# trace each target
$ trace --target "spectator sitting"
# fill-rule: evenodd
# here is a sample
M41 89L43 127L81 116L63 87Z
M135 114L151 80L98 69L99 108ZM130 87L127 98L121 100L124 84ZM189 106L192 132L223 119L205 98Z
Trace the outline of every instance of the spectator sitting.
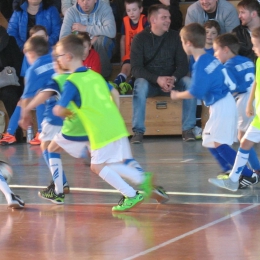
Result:
M187 12L185 19L185 25L192 23L198 23L202 25L208 20L216 20L219 24L221 28L221 33L231 32L235 27L239 25L239 20L237 12L235 8L232 4L225 0L199 0L188 7Z
M253 61L254 62L256 62L257 57L252 49L251 34L252 30L255 29L260 26L260 5L258 1L256 0L243 0L238 3L237 8L238 8L239 18L241 22L241 25L237 26L233 31L236 35L239 40L240 47L239 51L239 55L247 57Z
M101 66L99 54L93 49L91 44L91 40L88 33L86 32L80 32L77 34L80 39L82 39L83 43L85 49L84 50L83 65L86 67L91 69L96 72L101 73Z
M164 5L152 5L148 11L148 20L151 26L146 28L134 37L131 47L130 61L131 60L132 73L135 78L133 97L133 112L132 127L134 134L131 140L132 143L141 143L145 129L145 120L146 98L160 95L169 96L172 88L179 90L185 90L189 88L190 78L186 76L188 72L188 62L187 57L183 49L178 32L173 30L169 29L170 23L170 15L169 8ZM195 141L193 131L196 121L196 99L183 100L182 119L183 141Z
M61 26L61 19L59 14L57 8L51 5L49 0L36 0L38 1L30 0L22 0L23 3L19 6L16 7L16 9L11 17L9 22L7 31L9 35L15 37L17 43L20 49L23 50L24 43L28 38L30 29L35 25L41 25L45 27L49 36L49 42L50 46L55 45L58 40Z
M104 78L108 78L112 71L112 65L110 61L112 56L115 43L113 39L116 34L116 28L115 21L112 10L109 4L99 0L92 0L86 1L82 0L78 0L76 4L69 8L66 12L61 29L60 35L60 39L68 35L72 32L88 32L91 38L91 43L96 51L99 53L101 64L102 74Z
M142 0L125 0L125 5L127 16L124 17L123 20L121 31L120 50L122 63L121 72L117 76L112 85L122 94L126 94L127 91L132 90L132 86L133 82L129 83L131 84L126 83L126 79L131 75L130 54L131 43L135 35L140 32L146 27L150 26L145 15L141 14L143 9L142 4Z

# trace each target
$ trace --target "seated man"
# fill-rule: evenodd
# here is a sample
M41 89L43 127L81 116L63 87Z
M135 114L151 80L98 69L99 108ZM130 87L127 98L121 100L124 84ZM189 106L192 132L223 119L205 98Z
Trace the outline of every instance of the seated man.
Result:
M88 32L91 38L91 43L94 48L98 53L100 57L101 65L102 72L101 73L104 78L108 78L112 71L112 65L110 62L115 44L113 39L116 34L116 26L114 16L111 8L109 4L103 1L99 0L91 0L87 1L81 0L77 0L77 3L71 7L66 11L61 29L60 35L60 39L72 33L83 32Z
M136 80L135 81L133 95L133 115L132 124L134 135L131 140L132 143L141 143L145 129L144 123L145 119L146 98L149 97L162 95L169 96L172 88L181 91L185 90L189 87L190 81L190 77L185 77L188 72L188 59L182 47L178 31L168 29L171 23L169 10L167 6L159 4L150 7L148 13L148 20L150 23L150 27L148 27L134 37L131 47L130 62L131 60L132 73ZM183 100L182 128L183 132L183 140L188 141L195 140L193 131L196 121L196 99Z

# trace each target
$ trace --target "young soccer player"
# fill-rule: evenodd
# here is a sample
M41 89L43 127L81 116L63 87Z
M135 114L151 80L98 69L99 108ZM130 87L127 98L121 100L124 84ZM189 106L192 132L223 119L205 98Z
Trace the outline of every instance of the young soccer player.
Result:
M239 42L237 38L234 34L229 33L218 36L214 41L213 47L214 45L215 56L220 62L224 64L225 68L229 71L235 76L237 83L234 90L233 88L231 92L235 98L237 107L238 115L238 137L239 141L240 141L248 128L250 124L254 117L247 117L246 112L246 108L247 104L250 94L252 85L254 81L255 75L255 67L253 62L249 59L243 56L238 55L238 53L240 46ZM259 182L258 174L252 172L248 170L244 170L242 175L239 181L240 183L239 188L244 188L251 185ZM251 168L257 171L260 169L259 161L256 153L253 147L250 151L249 162ZM226 170L228 175L233 165L228 165ZM225 168L225 163L222 167ZM214 151L211 152L214 154Z
M1 170L0 173L0 189L3 193L7 201L8 207L13 208L18 208L16 209L23 208L25 204L23 200L20 197L20 196L14 194L7 183L5 177L1 174ZM6 161L1 159L0 162L0 163L2 162L6 163Z
M192 81L190 89L184 92L178 92L173 90L171 93L171 99L187 99L195 97L203 100L206 106L210 106L210 115L203 132L203 140L202 145L211 151L214 150L213 157L219 162L220 159L226 162L226 164L233 165L234 163L236 152L230 147L236 139L237 125L237 111L235 101L229 90L234 89L236 82L234 76L214 57L212 55L206 54L204 48L206 35L205 28L195 22L182 28L180 34L183 47L186 53L194 56L195 62L192 73Z
M78 32L77 36L83 41L84 47L83 65L93 70L98 73L101 73L101 66L99 54L92 48L91 41L89 34L86 32Z
M137 33L141 32L144 28L148 26L149 24L145 15L141 14L143 10L142 4L142 0L125 0L125 7L127 16L124 16L121 30L120 49L122 64L121 70L114 81L113 86L118 89L121 94L126 94L126 92L132 89L133 82L128 82L132 84L126 83L126 79L131 75L130 54L131 44L133 38Z
M246 110L247 117L255 116L249 127L244 135L241 140L239 149L237 153L235 163L231 172L228 176L224 176L221 178L210 178L209 182L216 186L229 190L233 191L237 191L239 187L239 179L242 171L248 161L249 156L251 149L255 143L260 143L260 121L259 104L260 106L259 99L260 93L259 82L260 70L259 72L260 66L260 27L253 29L251 36L251 40L253 45L253 50L258 57L256 65L256 79L254 82L248 102ZM255 100L256 113L254 112L254 108L253 103Z
M90 141L91 151L91 170L97 174L109 184L121 192L125 196L120 201L118 205L112 208L113 211L126 211L143 202L144 196L136 191L124 181L121 177L129 179L135 183L140 185L145 192L145 196L149 198L152 192L161 200L168 200L168 197L162 189L153 191L152 180L152 174L148 173L144 173L139 164L134 160L132 156L128 139L128 134L122 117L114 101L112 101L108 86L102 76L97 73L82 66L82 57L84 49L82 42L76 35L70 35L63 38L57 43L56 48L57 62L63 69L73 72L67 79L65 83L61 99L53 110L56 115L63 117L70 117L73 119L74 114L79 117L84 125ZM48 199L55 203L56 198L59 197L60 205L64 200L64 194L61 194L60 170L62 170L60 157L54 152L62 141L62 136L60 135L52 142L48 148L52 162L52 174L56 174L55 183L55 191L51 190L38 193L41 197ZM70 149L73 149L73 144L70 144ZM70 110L66 108L70 104ZM76 134L77 125L74 128Z

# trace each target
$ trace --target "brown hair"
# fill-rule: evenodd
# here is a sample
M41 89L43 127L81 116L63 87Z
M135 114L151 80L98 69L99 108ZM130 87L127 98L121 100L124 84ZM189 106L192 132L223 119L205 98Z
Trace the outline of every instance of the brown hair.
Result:
M86 42L90 43L88 44L91 45L91 40L89 34L86 32L78 32L77 36L84 42L82 43Z
M237 7L243 7L245 9L251 11L249 12L256 11L259 17L260 17L260 5L258 1L256 0L244 0L240 1L237 5Z
M161 4L154 4L156 5L151 5L148 10L148 20L150 23L150 17L155 13L156 13L161 9L163 9L169 11L169 7L165 5Z
M42 30L42 31L46 32L45 33L47 37L48 35L47 31L45 27L41 25L36 25L32 27L29 31L29 35L30 37L37 32Z
M222 48L227 47L228 47L233 54L238 55L239 48L240 48L239 44L239 40L238 39L234 34L230 33L226 33L221 35L220 35L214 40L214 44L215 43Z
M34 36L36 37L31 37L25 42L24 47L24 53L28 52L29 51L34 51L38 56L42 56L48 54L49 50L49 45L48 43L43 37L39 36Z
M203 26L204 26L205 29L214 27L217 31L218 35L220 34L221 30L220 26L218 22L214 20L209 20L205 22Z
M143 1L141 0L125 0L124 2L126 7L126 3L127 4L137 3L138 7L141 8L143 3Z

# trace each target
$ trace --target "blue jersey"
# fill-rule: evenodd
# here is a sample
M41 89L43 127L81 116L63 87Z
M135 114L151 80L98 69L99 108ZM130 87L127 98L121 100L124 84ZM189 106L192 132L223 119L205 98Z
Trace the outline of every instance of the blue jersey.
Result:
M236 79L237 84L235 85L235 89L230 89L232 93L233 92L243 93L247 92L247 89L251 87L253 82L254 82L255 76L255 66L253 62L249 59L248 58L243 56L237 55L227 61L224 65L227 69L229 71L233 74Z
M209 54L202 54L199 58L195 63L193 67L191 85L189 90L190 94L199 99L204 100L205 105L209 106L226 96L229 91L230 93L229 87L236 83L235 79L233 75L228 73L225 67L216 58Z
M54 73L53 65L52 60L52 55L48 54L38 58L29 68L26 72L25 77L25 86L24 91L21 98L23 99L30 98L34 97L38 91L38 90L43 88L48 82L51 78Z
M43 115L45 120L50 124L52 125L61 126L63 125L63 121L62 118L59 117L54 115L52 109L53 111L53 107L57 104L57 101L60 97L60 91L57 82L51 79L47 84L43 86L43 87L40 91L40 92L49 91L57 92L47 100L45 102L45 110Z

